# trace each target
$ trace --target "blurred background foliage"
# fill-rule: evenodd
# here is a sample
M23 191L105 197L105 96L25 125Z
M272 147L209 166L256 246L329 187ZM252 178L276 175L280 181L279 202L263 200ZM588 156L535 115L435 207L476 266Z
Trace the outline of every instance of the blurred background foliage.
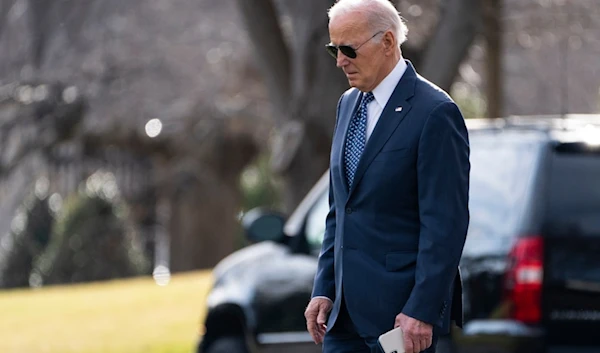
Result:
M109 174L98 172L90 176L80 192L69 197L64 204L63 209L54 226L51 238L43 253L36 259L30 278L30 284L37 287L42 285L66 283L89 282L135 276L150 273L150 262L143 250L133 228L128 223L127 207L119 198L118 189L113 177Z
M54 221L54 216L50 209L47 195L41 195L31 194L27 199L20 209L17 211L17 215L13 221L14 226L10 233L2 240L2 246L0 246L0 288L4 288L25 287L30 285L30 278L33 269L33 265L44 251L51 239L51 232Z
M49 204L49 199L42 191L30 197L23 206L21 212L14 221L10 240L4 242L2 248L0 272L0 282L4 288L29 286L36 287L52 284L88 282L150 274L151 262L142 248L139 237L129 222L127 206L120 200L117 186L111 174L99 171L88 178L85 184L81 185L79 192L71 195L64 203L54 200L61 205L53 205L58 211L56 218Z
M281 202L281 185L271 171L269 167L269 159L268 155L262 155L253 163L248 166L241 174L240 181L244 197L242 205L242 212L246 212L256 207L265 207L275 209L279 209L282 207Z

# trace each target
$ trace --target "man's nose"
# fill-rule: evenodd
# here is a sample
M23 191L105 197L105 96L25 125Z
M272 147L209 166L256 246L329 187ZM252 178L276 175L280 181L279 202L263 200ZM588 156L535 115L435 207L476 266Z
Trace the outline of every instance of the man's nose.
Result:
M336 66L339 68L341 68L349 64L349 58L340 51L338 49L336 61Z

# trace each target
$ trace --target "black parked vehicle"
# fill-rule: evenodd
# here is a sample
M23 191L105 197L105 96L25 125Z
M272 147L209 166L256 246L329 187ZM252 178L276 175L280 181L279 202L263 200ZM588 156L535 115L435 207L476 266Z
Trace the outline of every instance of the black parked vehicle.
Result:
M569 116L564 119L534 117L491 120L469 120L472 165L470 200L471 222L461 263L464 292L465 328L454 332L452 343L441 341L437 351L484 352L600 352L600 305L600 116ZM204 334L198 348L201 353L290 352L320 352L306 331L303 313L309 300L328 209L328 177L325 173L287 221L279 214L258 209L245 214L243 221L249 239L256 243L227 257L214 270L215 283L207 299L208 310Z
M466 326L461 337L457 337L460 348L478 347L491 340L509 352L600 352L600 285L600 116L580 116L565 120L514 119L502 128L487 127L471 128L472 165L470 198L471 222L461 262L463 281Z

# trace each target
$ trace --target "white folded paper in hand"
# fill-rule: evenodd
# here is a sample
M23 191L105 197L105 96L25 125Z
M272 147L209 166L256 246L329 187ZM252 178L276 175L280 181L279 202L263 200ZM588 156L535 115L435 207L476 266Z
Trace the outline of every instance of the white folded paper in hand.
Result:
M379 344L385 353L405 353L405 350L403 337L403 333L400 327L398 327L385 333L379 336Z

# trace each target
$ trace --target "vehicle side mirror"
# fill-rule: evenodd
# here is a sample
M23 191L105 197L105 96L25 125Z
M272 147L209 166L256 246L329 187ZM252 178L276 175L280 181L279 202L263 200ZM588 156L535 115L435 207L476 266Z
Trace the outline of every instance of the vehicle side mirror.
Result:
M273 241L278 242L284 239L284 231L285 217L281 214L263 209L259 208L255 208L247 212L242 218L242 225L245 231L247 238L252 242Z

